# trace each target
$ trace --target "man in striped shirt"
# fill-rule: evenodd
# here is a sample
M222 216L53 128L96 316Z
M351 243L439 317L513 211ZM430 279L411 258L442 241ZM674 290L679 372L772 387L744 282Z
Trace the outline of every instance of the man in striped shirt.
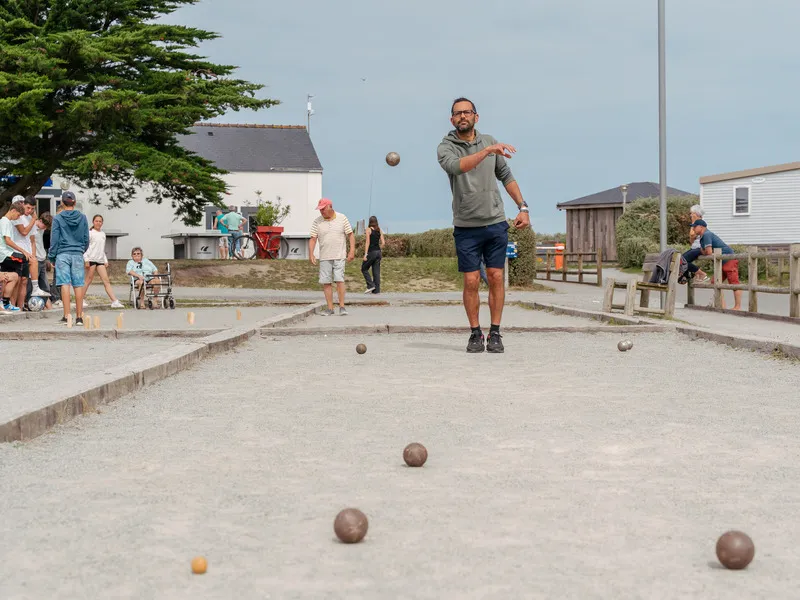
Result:
M311 227L309 248L311 264L316 264L315 249L319 242L319 281L323 286L324 293L328 308L320 312L322 316L334 316L333 293L332 284L336 282L339 305L339 312L341 316L347 315L345 304L345 291L344 274L346 262L350 262L354 259L355 251L355 236L349 220L344 214L335 212L330 199L322 198L315 209L320 210L320 216L315 219ZM349 239L349 252L346 246Z

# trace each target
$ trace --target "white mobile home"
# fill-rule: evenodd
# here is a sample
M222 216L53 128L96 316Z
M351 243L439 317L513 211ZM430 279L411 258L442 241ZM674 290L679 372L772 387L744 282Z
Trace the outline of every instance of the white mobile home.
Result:
M700 202L705 212L704 217L711 231L718 234L727 244L778 246L800 242L800 162L700 177Z

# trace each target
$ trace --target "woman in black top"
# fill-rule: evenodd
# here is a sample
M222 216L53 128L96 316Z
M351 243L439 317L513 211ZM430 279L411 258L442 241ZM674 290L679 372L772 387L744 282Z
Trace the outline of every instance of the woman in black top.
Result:
M380 293L380 265L382 257L381 248L385 245L384 235L378 224L377 218L372 215L369 219L366 235L365 252L361 270L366 282L367 288L364 293L371 293L376 294ZM368 271L372 268L372 278Z

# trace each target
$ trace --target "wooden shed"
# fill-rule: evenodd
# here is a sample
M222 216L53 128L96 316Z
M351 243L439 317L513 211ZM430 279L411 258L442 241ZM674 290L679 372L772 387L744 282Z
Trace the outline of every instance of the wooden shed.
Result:
M566 211L566 252L595 252L600 247L604 260L617 261L616 238L616 222L623 213L623 203L627 204L637 199L658 197L660 192L658 184L650 182L635 182L558 204L557 209ZM667 187L668 196L685 196L693 194L675 188Z

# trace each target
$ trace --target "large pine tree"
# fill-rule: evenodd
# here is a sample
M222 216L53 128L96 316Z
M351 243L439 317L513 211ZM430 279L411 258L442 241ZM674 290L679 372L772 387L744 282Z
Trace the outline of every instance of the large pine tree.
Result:
M159 22L159 18L198 0L1 0L0 5L0 207L16 194L35 194L54 173L79 186L101 190L104 203L114 206L127 202L135 190L148 189L148 202L172 202L176 215L189 225L199 223L205 205L218 202L226 188L220 177L224 172L208 161L181 148L175 136L186 133L195 122L209 120L230 110L267 108L278 101L255 98L262 86L230 77L236 67L215 64L190 51L201 42L218 37L212 32Z

